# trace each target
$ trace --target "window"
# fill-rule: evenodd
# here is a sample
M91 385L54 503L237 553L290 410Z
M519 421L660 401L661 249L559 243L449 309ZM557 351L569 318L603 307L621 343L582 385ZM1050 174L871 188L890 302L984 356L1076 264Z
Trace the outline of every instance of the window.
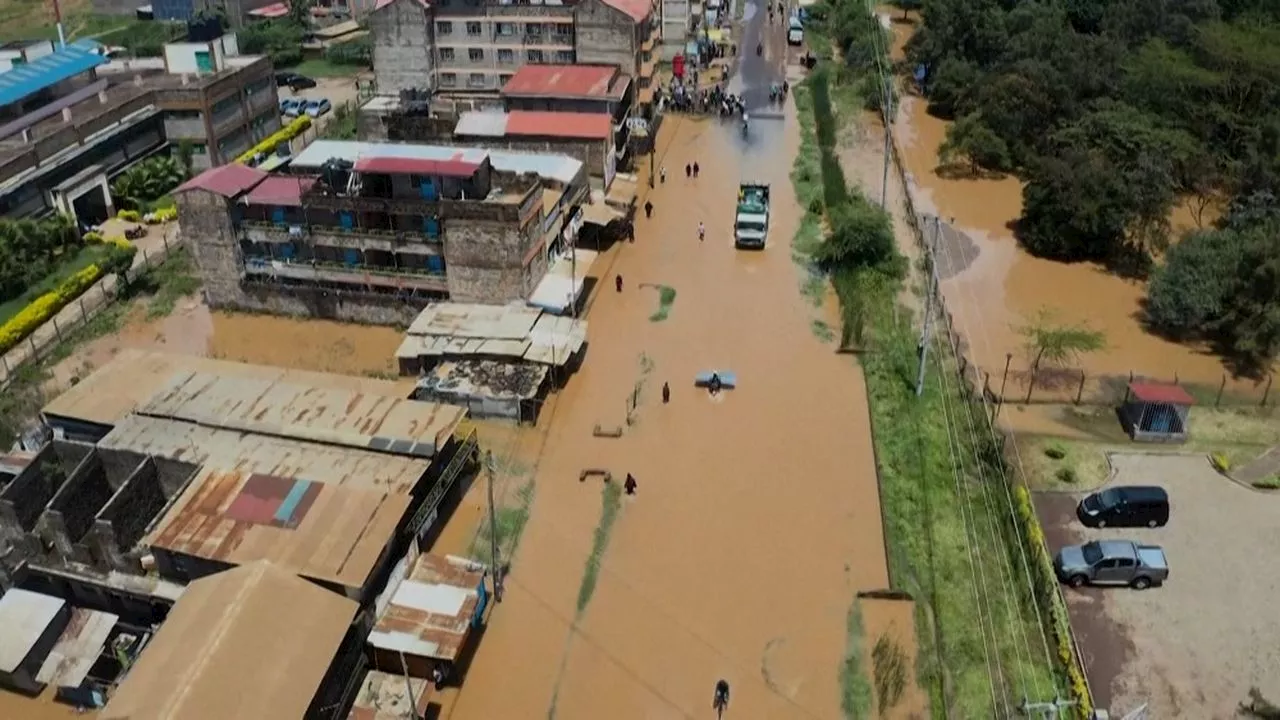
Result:
M249 97L270 89L271 78L264 78L245 86L245 95Z
M448 35L452 34L452 22L442 21L436 23L437 34L442 35Z
M191 150L193 155L208 155L208 149L206 145L197 143L191 143Z
M540 50L527 50L527 61L531 63L544 63L544 53Z
M499 81L500 85L504 85L512 79L512 74L506 73L502 73L504 74L499 74Z
M498 49L498 62L501 64L514 64L514 54L513 50L507 49Z
M484 53L482 49L472 48L468 50L469 60L473 62L479 62L484 60Z
M479 36L482 32L482 27L480 22L466 22L466 29L468 36Z
M555 54L555 62L561 64L572 64L574 61L574 55L572 51L557 51Z
M486 76L482 73L470 73L468 81L468 85L472 87L482 87L486 85Z
M516 27L514 23L504 22L500 22L496 24L496 35L501 36L512 36L516 34Z
M530 23L526 25L526 35L535 36L541 36L543 32L543 28L542 25L534 23Z
M233 95L217 102L213 105L212 110L213 115L218 116L234 110L239 106L238 98Z
M569 35L573 33L573 24L557 23L555 26L555 33L562 35Z
M441 56L441 60L447 62L452 62L455 58L455 50L452 48L441 48L440 51Z
M441 74L440 79L441 86L450 87L457 86L457 77L455 73L447 72Z

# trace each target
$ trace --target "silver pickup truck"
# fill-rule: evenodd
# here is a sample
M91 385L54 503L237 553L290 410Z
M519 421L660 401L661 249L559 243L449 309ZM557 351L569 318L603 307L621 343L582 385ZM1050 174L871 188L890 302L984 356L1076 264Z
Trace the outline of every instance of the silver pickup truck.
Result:
M1168 578L1169 570L1163 550L1157 546L1140 544L1124 540L1103 540L1076 546L1064 546L1058 553L1054 561L1055 572L1060 580L1074 587L1080 587L1086 584L1124 584L1139 590L1161 585Z

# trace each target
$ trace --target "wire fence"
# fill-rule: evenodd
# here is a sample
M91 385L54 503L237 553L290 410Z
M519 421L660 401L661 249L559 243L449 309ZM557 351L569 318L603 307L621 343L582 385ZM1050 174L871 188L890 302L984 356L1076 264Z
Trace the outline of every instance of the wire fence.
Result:
M1200 406L1221 407L1267 407L1272 401L1272 374L1256 379L1232 377L1223 372L1217 381L1201 379L1189 380L1175 373L1171 376L1150 375L1136 370L1121 374L1091 372L1085 368L1057 367L1034 369L1030 363L1013 363L1014 355L1009 353L1003 371L982 371L983 391L997 403L1044 404L1064 404L1114 406L1122 404L1128 398L1128 385L1139 382L1177 385L1189 393Z
M87 324L110 306L120 296L118 279L113 275L102 278L0 357L0 389L7 387L23 366L48 358L70 333ZM129 275L135 276L149 268L164 262L170 251L179 245L173 225L155 227L160 231L156 239L150 242L138 241L138 250Z
M993 423L1004 395L992 391L990 374L980 369L969 353L970 348L947 305L940 283L929 282L928 286L933 315L937 322L934 330L951 351L960 383L960 390L967 400L976 402L985 414L987 422L982 424L1000 449L1002 455L1006 454L1006 436ZM920 213L913 194L911 175L906 168L896 134L891 121L886 124L890 159L897 179L902 188L902 197L912 235L922 256L933 262L932 249L926 239L921 221L928 217ZM1068 622L1065 628L1052 627L1044 629L1065 633L1071 652L1073 662L1077 668L1086 668L1084 657L1073 627ZM1066 608L1066 601L1060 586L1055 583L1042 587L1028 588L1036 597L1048 592L1045 610L1050 611L1053 604ZM1010 471L1004 476L1011 492L1015 486L1027 484L1020 463L1009 462ZM1038 384L1051 385L1044 376L1028 374L1026 384L1034 391ZM1091 707L1094 701L1087 674L1082 672L1083 691Z

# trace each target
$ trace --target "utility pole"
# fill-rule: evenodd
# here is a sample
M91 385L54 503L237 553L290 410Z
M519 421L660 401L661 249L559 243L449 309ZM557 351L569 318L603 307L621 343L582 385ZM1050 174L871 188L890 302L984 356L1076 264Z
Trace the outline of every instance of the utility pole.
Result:
M53 6L54 10L59 49L65 49L66 43L59 0L53 0Z
M1019 708L1029 717L1039 717L1045 720L1052 720L1061 717L1062 712L1076 706L1078 701L1056 698L1050 702L1037 702L1033 703L1024 699Z
M934 215L933 222L933 235L931 243L927 251L927 258L930 274L926 296L926 304L925 319L919 347L919 365L915 393L917 397L922 395L927 364L927 352L931 334L934 311L933 305L938 286L938 280L936 262L936 250L940 229L940 219Z
M488 504L491 542L491 570L493 574L493 594L496 602L501 602L502 590L501 570L499 553L494 495L494 477L495 469L492 451L486 451L485 465L486 469Z
M399 656L402 669L402 673L406 683L406 687L409 703L410 716L411 720L419 720L419 716L416 709L417 703L417 699L414 694L410 676L408 672L404 653L400 651Z
M892 105L892 91L891 82L888 77L883 77L882 109L884 128L884 139L881 205L883 210L888 211L887 202L887 188L892 150L891 143L891 120L893 116Z

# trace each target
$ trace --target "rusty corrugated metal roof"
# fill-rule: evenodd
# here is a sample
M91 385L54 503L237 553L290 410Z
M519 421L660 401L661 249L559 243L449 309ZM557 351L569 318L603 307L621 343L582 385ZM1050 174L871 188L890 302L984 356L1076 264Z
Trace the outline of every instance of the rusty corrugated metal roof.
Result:
M453 661L457 659L469 635L479 603L479 589L485 573L479 566L459 560L424 553L418 557L408 575L395 591L387 608L379 618L368 640L370 645L415 656Z
M297 577L272 563L261 562L222 572L192 582L99 715L100 720L137 720L143 718L180 718L184 720L225 720L231 718L301 718L306 714L358 610L357 603Z
M231 469L208 469L196 477L150 535L142 541L144 545L238 565L267 559L298 575L362 589L411 502L409 496L359 486L315 483L304 479L273 477Z
M371 394L298 385L276 381L226 377L201 373L190 373L176 378L136 412L145 416L174 419L233 430L429 458L447 441L466 412L463 408Z

